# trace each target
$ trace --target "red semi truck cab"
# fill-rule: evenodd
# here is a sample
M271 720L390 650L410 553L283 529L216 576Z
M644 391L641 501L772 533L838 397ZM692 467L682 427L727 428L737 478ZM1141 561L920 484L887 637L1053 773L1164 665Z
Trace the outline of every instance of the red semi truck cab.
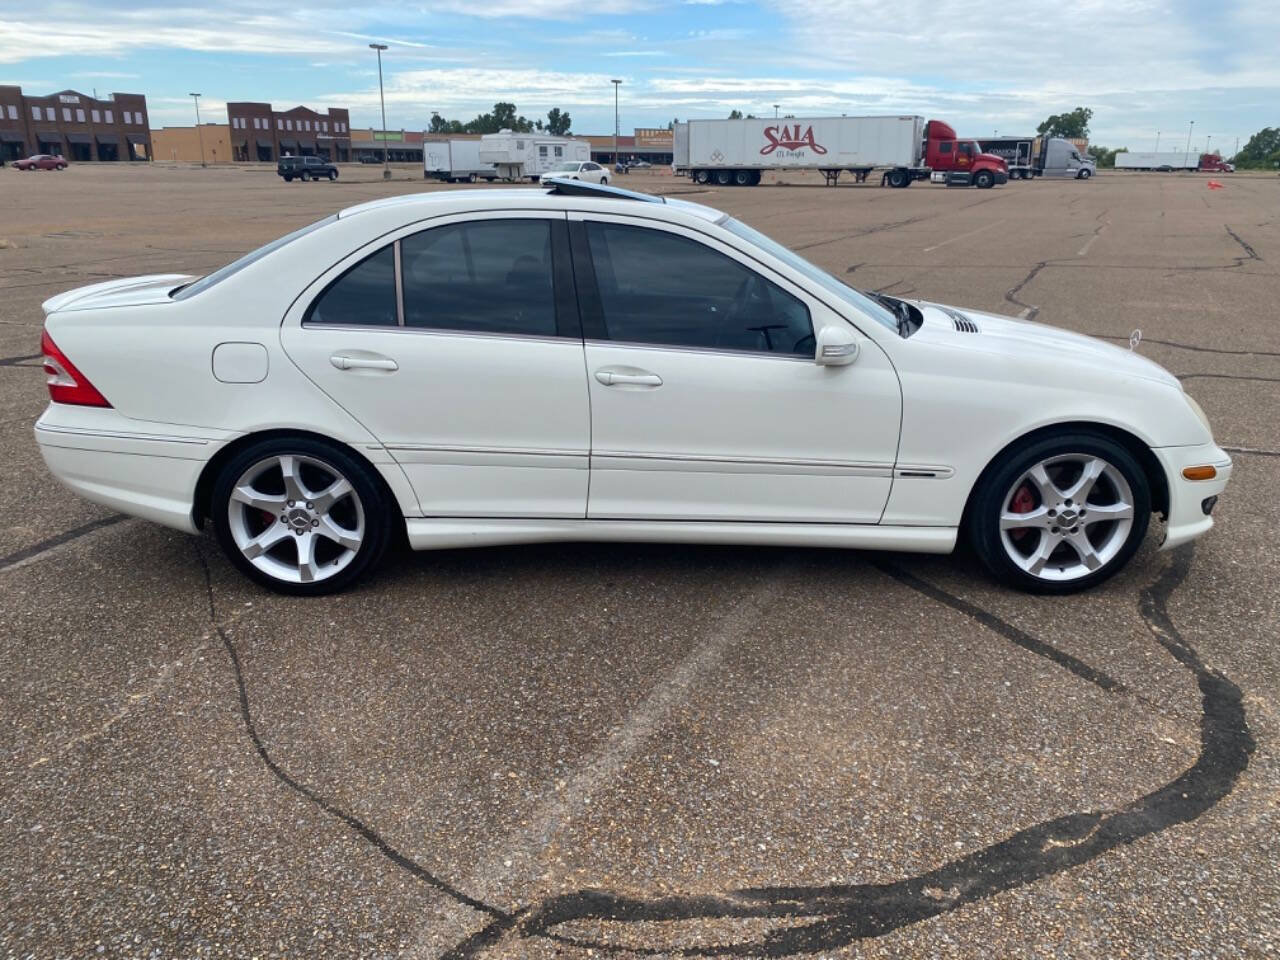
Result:
M959 140L954 129L942 121L929 120L925 128L924 163L933 172L968 174L971 183L979 187L988 187L1008 181L1008 169L1006 161L997 155L983 152L976 140Z
M1200 155L1198 169L1201 172L1234 172L1234 165L1224 160L1218 154L1207 154Z

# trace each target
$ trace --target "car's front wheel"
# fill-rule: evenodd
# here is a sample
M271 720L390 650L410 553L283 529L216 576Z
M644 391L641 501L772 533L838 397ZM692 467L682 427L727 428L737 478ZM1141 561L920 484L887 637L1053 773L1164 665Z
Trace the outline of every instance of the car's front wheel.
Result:
M1151 492L1145 473L1126 448L1103 434L1072 432L1035 440L1007 451L985 475L971 505L967 521L970 540L980 559L996 578L1021 589L1044 593L1068 593L1089 588L1114 575L1136 551L1147 531L1151 512Z
M391 540L393 503L369 468L339 447L310 437L268 439L248 447L225 463L214 484L211 512L218 541L233 564L251 579L278 592L296 595L317 595L341 590L377 565Z

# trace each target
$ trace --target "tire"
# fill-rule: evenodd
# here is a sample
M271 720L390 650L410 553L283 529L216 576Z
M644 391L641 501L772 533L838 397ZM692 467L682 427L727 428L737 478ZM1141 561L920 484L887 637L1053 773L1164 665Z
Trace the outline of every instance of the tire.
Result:
M973 182L976 187L980 189L991 189L994 185L995 179L993 174L987 170L981 170L974 177Z
M1148 479L1130 451L1104 434L1074 430L1027 441L1008 449L984 473L973 496L965 521L969 540L985 567L996 579L1026 592L1064 594L1092 588L1112 576L1128 562L1146 535L1151 515L1151 494ZM1081 503L1079 487L1087 471L1093 476Z
M748 170L739 170L734 173L733 181L736 186L749 186L752 182L751 177L752 171Z
M732 180L732 175L730 171L726 170L720 170L715 173L715 182L721 186L727 186L731 184Z
M224 465L214 483L211 508L216 538L232 564L253 581L278 593L310 597L342 590L378 566L391 540L393 513L398 507L369 467L338 446L315 438L298 436L267 439L244 448ZM322 506L322 495L340 479L347 484L327 506ZM283 463L290 463L295 485L286 482ZM299 562L299 548L311 550L307 565ZM251 503L233 493L246 490L256 499Z
M474 184L478 181L475 173L470 173L466 181L470 184Z
M300 175L299 179L303 182L309 182L311 179L311 175L309 171L304 170Z
M702 169L695 171L694 178L698 184L707 184L711 181L711 176L709 171Z
M1082 169L1077 176L1078 179L1085 180L1089 179L1092 173L1087 169Z
M61 171L66 169L66 164L60 164L56 166L56 170Z
M330 170L327 175L330 182L336 181L338 177L338 172L335 170Z
M291 175L287 175L283 178L286 183L288 183L292 182L293 178Z
M887 177L889 186L895 188L906 188L910 182L909 174L904 169L896 169L889 171Z
M760 184L762 177L762 171L758 170L753 170L750 185L753 186Z

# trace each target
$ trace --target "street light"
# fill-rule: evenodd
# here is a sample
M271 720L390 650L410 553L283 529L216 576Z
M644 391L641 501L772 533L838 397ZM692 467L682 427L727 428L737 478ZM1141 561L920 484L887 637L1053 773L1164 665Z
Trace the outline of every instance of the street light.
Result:
M1211 152L1210 147L1212 136L1208 134L1206 142L1205 154L1209 154Z
M775 111L775 120L778 116L779 104L774 103L773 107Z
M383 89L383 82L381 62L381 52L388 49L388 45L370 42L369 47L377 52L380 98L381 107L384 169L383 174L383 179L388 180L392 177L389 168L387 142L386 138L387 134L385 111L385 99Z
M1159 144L1161 133L1161 131L1157 131L1157 136L1155 148L1155 152L1159 152Z
M1194 127L1194 119L1190 123L1189 131L1184 156L1184 168L1189 160L1189 153L1192 134Z
M194 92L189 94L194 99L197 124L197 130L200 149L200 158L202 168L206 167L203 145L202 132L200 123L199 106L199 97L203 94Z
M622 81L619 79L610 79L615 89L615 120L614 143L614 158L615 170L619 167L618 147L619 125L618 99L619 91Z

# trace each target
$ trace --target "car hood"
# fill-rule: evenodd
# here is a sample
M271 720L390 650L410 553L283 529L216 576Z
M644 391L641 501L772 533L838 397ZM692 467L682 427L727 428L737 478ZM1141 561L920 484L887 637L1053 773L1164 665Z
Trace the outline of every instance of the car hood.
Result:
M176 287L197 278L190 275L170 274L162 274L118 279L76 288L54 296L43 303L42 307L46 315L62 311L138 305L170 301L170 293Z
M1112 371L1119 375L1136 377L1182 388L1178 379L1162 367L1134 350L1114 345L1092 337L1040 323L1024 321L998 315L926 302L916 302L924 317L924 324L914 336L923 336L936 341L944 338L959 347L1006 355L1013 359L1025 357ZM975 333L966 329L965 319L977 328Z

